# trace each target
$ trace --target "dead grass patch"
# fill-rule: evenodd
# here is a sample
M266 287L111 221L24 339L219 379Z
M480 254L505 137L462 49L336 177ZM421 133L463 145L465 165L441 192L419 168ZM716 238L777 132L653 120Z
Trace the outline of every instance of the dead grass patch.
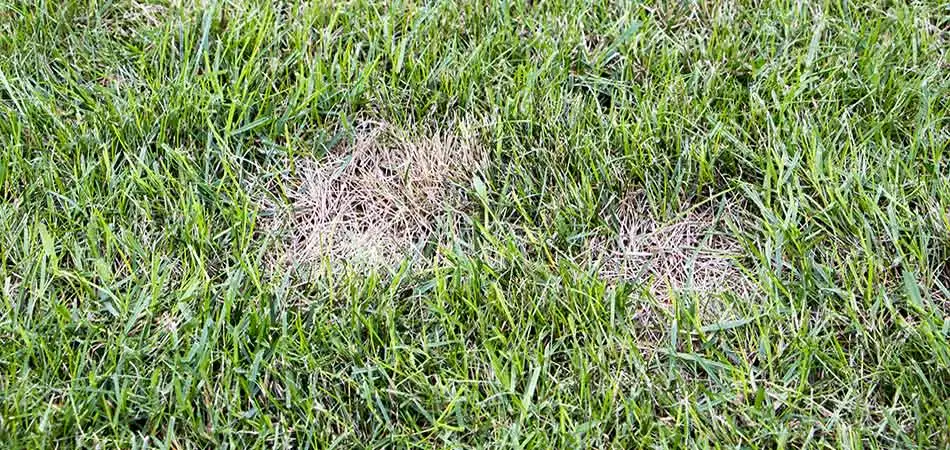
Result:
M337 146L322 158L297 160L295 174L283 181L289 188L290 212L277 224L285 233L286 253L283 260L293 264L331 262L335 265L370 267L396 266L406 258L416 257L426 243L438 236L450 235L452 211L462 207L465 187L485 162L485 153L473 140L448 133L437 133L418 139L412 139L384 124L368 123L359 127L352 142Z
M590 244L590 254L599 268L600 276L615 282L643 283L652 295L665 303L669 303L671 294L677 293L708 297L727 292L740 296L750 295L754 284L737 268L736 259L742 252L738 242L722 231L722 217L718 218L711 207L699 207L686 209L674 220L663 222L656 219L651 213L644 195L640 192L629 192L619 203L615 211L618 227L616 235L609 238L594 239Z
M162 4L153 2L145 2L133 0L129 3L129 7L126 11L123 18L134 23L143 23L151 27L159 26L165 19L168 13L168 7Z

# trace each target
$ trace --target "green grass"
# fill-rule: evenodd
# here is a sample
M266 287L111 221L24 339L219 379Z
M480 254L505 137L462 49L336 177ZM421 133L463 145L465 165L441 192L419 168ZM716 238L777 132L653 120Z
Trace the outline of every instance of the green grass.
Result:
M946 1L723 2L529 1L320 1L208 0L203 7L148 0L0 0L0 447L14 448L947 448L950 436L950 6ZM281 236L262 232L261 182L294 175L286 160L320 156L364 120L381 120L419 136L473 122L491 157L480 187L469 189L468 232L459 244L392 271L325 276L265 264L281 246ZM758 287L755 296L720 295L718 315L701 314L705 299L676 295L670 303L648 296L638 280L615 284L579 261L585 237L615 232L611 209L631 189L644 191L656 216L666 221L690 205L731 203L739 211L724 231L740 242L746 255L736 262ZM267 191L285 202L287 185Z

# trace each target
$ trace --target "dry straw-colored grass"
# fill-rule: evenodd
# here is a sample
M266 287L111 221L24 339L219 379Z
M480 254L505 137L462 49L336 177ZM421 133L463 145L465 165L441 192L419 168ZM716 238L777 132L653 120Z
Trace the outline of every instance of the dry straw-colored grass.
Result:
M442 240L453 225L449 223L450 211L462 207L464 188L485 162L485 153L473 140L448 133L436 133L420 139L411 139L386 125L374 123L360 125L353 141L337 147L323 158L296 160L296 172L288 181L291 212L280 225L286 233L286 261L296 264L330 261L336 266L391 267L408 258L416 257L427 242Z
M135 23L141 22L151 26L159 26L167 17L169 11L168 7L161 4L149 2L143 2L134 0L129 3L128 8L123 16L124 19Z
M718 220L714 211L708 207L686 208L676 219L666 222L658 221L651 213L644 195L635 191L627 194L619 203L615 212L618 223L617 234L609 238L593 239L590 244L590 254L595 262L600 265L600 275L609 280L643 284L655 298L668 302L672 293L686 294L704 297L729 292L742 296L749 295L754 286L736 265L736 259L741 253L741 248L737 241L725 234L721 228L721 216Z

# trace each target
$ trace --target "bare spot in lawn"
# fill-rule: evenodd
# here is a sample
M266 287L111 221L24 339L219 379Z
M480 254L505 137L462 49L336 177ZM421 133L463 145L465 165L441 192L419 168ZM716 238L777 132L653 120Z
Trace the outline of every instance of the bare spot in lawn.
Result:
M739 243L725 233L712 208L699 207L685 210L674 220L663 222L654 219L643 193L631 192L622 199L615 212L618 223L617 235L591 241L591 254L600 267L600 274L608 280L644 284L654 298L667 301L673 292L691 294L703 297L729 292L742 296L749 294L753 285L743 274L734 261L741 253Z
M422 247L444 226L448 226L450 211L462 205L464 189L484 163L486 154L472 141L445 132L413 140L383 124L364 124L351 143L338 146L323 158L297 160L296 174L287 182L292 210L285 223L287 251L285 258L292 263L319 263L325 261L352 266L370 267L395 266L408 257L417 256Z

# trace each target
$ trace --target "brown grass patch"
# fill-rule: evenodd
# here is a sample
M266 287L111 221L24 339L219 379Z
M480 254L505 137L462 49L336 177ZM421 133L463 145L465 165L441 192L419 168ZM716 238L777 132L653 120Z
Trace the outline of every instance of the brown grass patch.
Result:
M672 293L694 294L702 297L729 292L742 296L750 295L754 284L739 270L735 260L742 253L740 245L719 228L720 222L711 208L701 207L686 209L675 220L664 222L657 221L649 210L645 196L639 192L631 192L622 199L616 210L618 225L617 234L610 239L594 239L590 245L591 255L600 266L600 275L609 280L643 284L655 298L668 302Z
M297 160L296 174L287 180L291 212L280 225L287 231L285 260L292 263L317 263L328 260L338 265L381 267L397 265L406 258L418 256L421 249L441 229L452 226L449 222L450 212L462 206L464 189L485 162L485 154L473 140L446 133L439 133L419 139L411 139L385 125L370 123L360 126L352 143L338 146L323 158Z

